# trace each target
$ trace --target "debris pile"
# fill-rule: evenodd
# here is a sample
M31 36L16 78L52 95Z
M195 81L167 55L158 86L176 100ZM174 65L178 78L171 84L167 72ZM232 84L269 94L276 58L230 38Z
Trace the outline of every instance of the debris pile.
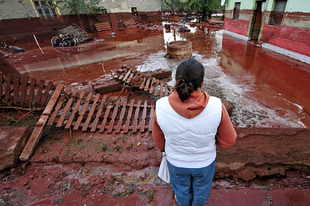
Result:
M51 43L53 47L65 47L76 46L76 45L93 39L93 37L82 29L76 25L71 25L61 30L59 30L58 34L51 39Z

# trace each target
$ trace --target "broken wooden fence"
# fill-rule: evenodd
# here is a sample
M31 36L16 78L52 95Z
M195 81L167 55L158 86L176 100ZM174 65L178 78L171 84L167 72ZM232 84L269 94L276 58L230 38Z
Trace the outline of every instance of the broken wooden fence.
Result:
M129 100L125 98L96 94L90 91L88 93L84 90L79 93L77 89L71 90L68 86L59 98L54 110L49 117L48 125L55 125L57 127L63 127L66 129L72 128L73 130L77 130L95 132L95 131L111 133L121 133L119 132L127 133L130 131L134 133L139 132L152 131L152 124L155 107L155 102L148 103L147 101L137 100Z
M120 72L115 75L114 78L119 80L125 83L125 84L129 84L134 87L136 87L149 93L154 95L155 96L161 96L159 97L167 96L174 91L173 87L168 85L168 84L163 82L156 78L136 71L131 69L125 68Z
M32 109L35 108L42 108L46 106L53 92L53 82L46 82L43 80L38 81L38 80L24 76L19 77L17 76L12 78L12 74L5 75L0 72L0 96L1 94L0 102L1 108L19 107Z

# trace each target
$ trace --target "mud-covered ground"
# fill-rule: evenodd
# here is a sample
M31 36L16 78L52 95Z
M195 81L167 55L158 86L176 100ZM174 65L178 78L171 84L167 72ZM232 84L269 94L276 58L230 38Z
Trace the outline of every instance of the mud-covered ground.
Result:
M191 32L178 33L173 30L167 31L160 25L148 28L134 27L121 31L117 31L114 39L107 32L94 34L95 41L68 48L52 48L48 40L39 40L44 54L34 44L17 45L28 49L25 53L11 54L9 61L20 71L32 77L83 89L91 90L93 84L108 77L110 72L124 65L143 71L158 69L171 69L173 73L179 61L165 58L166 51L165 44L173 40L187 39L193 43L193 56L202 62L206 68L204 88L211 94L234 103L235 107L232 117L234 125L240 127L268 127L272 128L309 127L309 84L305 84L310 78L308 65L243 42L226 35L220 30L215 30L205 27L191 27ZM16 168L0 172L0 205L176 205L171 185L163 183L156 175L161 158L150 133L138 134L117 134L95 133L57 129L52 126L45 128L41 139L30 161L20 163ZM208 205L310 205L310 174L288 167L284 173L254 178L248 181L226 174L222 174L214 180ZM17 111L3 111L1 113L1 125L13 125L17 126L28 125L33 126L41 112L33 112L26 118L21 118ZM154 101L153 97L137 92L129 94L129 98L141 98ZM173 85L173 77L165 81ZM261 146L264 142L257 140L256 144ZM232 161L231 167L239 162ZM116 92L110 95L120 95ZM249 166L255 167L255 162Z

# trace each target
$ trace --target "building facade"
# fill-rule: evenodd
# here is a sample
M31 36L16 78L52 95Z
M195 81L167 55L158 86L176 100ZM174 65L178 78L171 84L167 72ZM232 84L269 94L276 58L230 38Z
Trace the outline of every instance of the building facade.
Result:
M258 42L262 44L262 47L267 48L299 60L310 64L310 7L309 0L230 0L225 0L225 6L226 6L224 27L225 33L247 40Z
M50 0L25 0L21 1L17 0L5 0L0 2L0 20L7 19L29 18L38 17L46 19L52 19L59 18L60 15L66 15L70 14L70 11L61 9L62 5L56 3L60 1ZM111 13L134 12L156 12L161 10L161 0L101 0L98 6L104 7L104 12Z

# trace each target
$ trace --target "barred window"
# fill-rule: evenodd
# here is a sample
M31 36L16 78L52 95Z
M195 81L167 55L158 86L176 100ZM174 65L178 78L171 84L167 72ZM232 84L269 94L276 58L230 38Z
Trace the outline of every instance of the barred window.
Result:
M51 20L58 17L58 15L55 7L56 3L55 1L37 0L36 1L32 0L34 6L40 18L48 20Z

